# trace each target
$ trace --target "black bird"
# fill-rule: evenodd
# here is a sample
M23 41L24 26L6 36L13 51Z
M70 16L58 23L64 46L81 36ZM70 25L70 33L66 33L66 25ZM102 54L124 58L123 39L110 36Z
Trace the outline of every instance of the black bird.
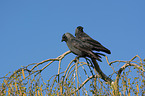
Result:
M105 52L106 53L111 54L110 50L106 48L102 45L100 45L102 44L97 41L93 39L83 31L83 27L82 26L78 26L75 31L75 34L76 38L80 40L93 46L92 49L92 50Z
M98 61L102 62L100 58L102 58L98 55L100 54L95 53L91 50L92 46L92 45L86 43L81 41L82 40L80 40L76 38L70 33L66 33L62 36L62 40L60 41L65 41L67 45L71 52L78 56L79 57L87 57L98 60Z

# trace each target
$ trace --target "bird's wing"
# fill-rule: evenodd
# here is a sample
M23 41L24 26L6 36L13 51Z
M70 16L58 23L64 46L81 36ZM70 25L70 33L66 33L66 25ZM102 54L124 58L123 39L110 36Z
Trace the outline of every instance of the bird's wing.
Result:
M72 39L72 46L73 46L77 49L86 53L86 57L87 56L91 58L94 58L100 61L101 62L102 62L100 58L102 58L97 54L92 52L90 48L91 45L89 44L87 44L77 39Z
M91 38L89 39L87 36L84 41L85 42L90 44L93 45L93 49L97 49L96 50L105 52L109 54L111 53L109 49L106 48L102 45L100 45L102 44L97 41Z
M72 46L73 46L78 49L81 50L91 50L89 48L91 47L89 45L85 45L87 44L77 39L72 39L71 42L72 42Z

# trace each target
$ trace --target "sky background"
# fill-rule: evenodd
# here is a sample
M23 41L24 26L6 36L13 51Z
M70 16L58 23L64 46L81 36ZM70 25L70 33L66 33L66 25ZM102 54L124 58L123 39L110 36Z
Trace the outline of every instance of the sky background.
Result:
M32 63L37 63L44 60L51 58L55 58L69 50L65 42L61 42L61 36L66 32L71 32L74 36L75 28L78 26L83 26L86 33L106 47L111 50L112 54L108 55L109 61L120 60L129 60L137 54L143 59L145 58L145 13L145 0L94 0L90 1L84 0L57 0L59 1L51 0L0 0L0 60L1 64L0 71L0 76L3 76L9 72L13 72L22 66L25 66ZM103 64L99 63L103 71L107 74L110 72L109 67L103 57ZM75 55L71 53L67 60L71 61ZM50 70L44 72L44 74L48 74ZM55 70L53 67L50 69Z

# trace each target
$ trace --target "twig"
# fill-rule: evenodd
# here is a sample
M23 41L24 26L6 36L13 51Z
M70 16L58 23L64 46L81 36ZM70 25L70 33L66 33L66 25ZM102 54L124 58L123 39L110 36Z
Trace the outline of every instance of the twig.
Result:
M37 66L49 61L58 61L63 59L67 54L71 53L70 49L69 51L68 51L63 54L59 56L55 59L48 59L38 63L34 66L33 67L30 71L32 71L36 66L37 68ZM46 65L46 67L47 67L47 66ZM45 69L45 68L44 67L44 69Z
M143 70L145 69L141 69L141 67L139 65L132 63L129 62L125 64L120 68L116 77L115 85L116 91L117 93L115 94L119 93L119 86L118 85L120 76L123 70L125 70L125 68L127 68L129 66L134 66L139 70L145 71ZM130 60L136 59L134 58ZM142 71L142 74L144 77L143 73Z
M89 80L93 78L97 78L97 75L93 75L89 77L77 88L74 92L71 93L74 93L81 89Z

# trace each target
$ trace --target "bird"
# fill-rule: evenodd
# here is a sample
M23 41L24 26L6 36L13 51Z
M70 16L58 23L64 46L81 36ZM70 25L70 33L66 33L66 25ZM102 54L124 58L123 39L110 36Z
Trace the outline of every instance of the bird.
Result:
M93 46L92 49L92 50L106 52L104 53L111 54L111 51L103 46L102 44L97 41L93 39L83 31L83 27L82 26L78 26L75 31L75 34L76 38L80 40Z
M111 54L111 51L103 46L102 44L97 41L93 39L83 31L83 27L82 26L78 26L75 31L75 33L76 39L77 39L81 41L87 45L90 45L88 47L90 48L87 48L93 52L93 50L97 51L101 51L107 53L107 54ZM112 83L113 81L111 78L107 77L108 76L104 74L100 68L97 62L94 58L91 58L92 64L93 62L94 67L99 74L102 79L107 82ZM96 53L96 54L106 56L104 54L100 53Z
M101 56L98 55L100 54L98 54L94 52L93 52L91 48L92 48L92 45L91 45L87 43L83 42L80 40L74 37L72 34L67 32L68 33L63 34L61 42L62 40L62 42L65 41L67 45L71 52L78 56L79 57L88 57L99 61L102 62L101 58L100 60Z

